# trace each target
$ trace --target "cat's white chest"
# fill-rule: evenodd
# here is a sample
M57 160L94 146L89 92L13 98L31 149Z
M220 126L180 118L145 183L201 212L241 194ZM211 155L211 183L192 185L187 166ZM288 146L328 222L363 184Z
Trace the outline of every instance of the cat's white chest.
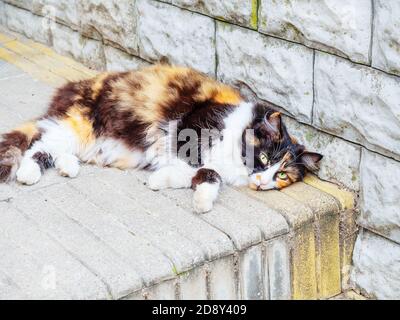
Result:
M221 176L224 182L228 184L237 186L242 185L246 185L248 182L248 168L243 164L242 153L242 136L243 132L251 121L253 117L253 112L254 104L243 102L231 113L224 119L225 129L222 131L223 139L214 144L208 153L204 157L204 167L215 169Z

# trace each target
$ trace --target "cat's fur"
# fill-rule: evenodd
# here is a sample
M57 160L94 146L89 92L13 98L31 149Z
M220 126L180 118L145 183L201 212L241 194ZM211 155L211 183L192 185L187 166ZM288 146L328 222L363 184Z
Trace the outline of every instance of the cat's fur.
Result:
M16 180L27 185L37 183L46 168L55 167L62 176L77 177L80 162L120 168L144 168L154 170L149 179L148 186L154 190L165 188L194 188L193 206L196 212L205 212L211 210L221 183L233 185L247 185L256 190L280 189L302 179L307 169L314 170L322 155L308 152L290 136L281 120L280 114L264 104L246 101L237 90L216 81L192 69L165 65L155 65L138 71L101 74L92 79L69 83L57 90L46 114L35 121L26 124L4 135L0 147L0 181ZM194 133L199 140L190 140Z

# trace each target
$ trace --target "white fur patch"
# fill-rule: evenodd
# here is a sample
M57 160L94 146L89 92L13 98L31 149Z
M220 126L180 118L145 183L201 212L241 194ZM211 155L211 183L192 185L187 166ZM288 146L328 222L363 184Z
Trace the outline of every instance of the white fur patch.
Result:
M49 119L39 121L38 126L43 129L44 133L41 140L36 143L29 151L28 157L39 151L44 151L52 155L57 164L57 158L66 154L75 155L84 162L94 163L100 166L112 166L115 162L123 161L125 166L131 168L142 168L147 164L144 160L143 153L139 151L131 150L122 142L112 138L99 138L87 145L82 145L79 141L72 129L61 121ZM71 173L72 177L75 173L77 167L70 160L70 165L75 167L68 170L67 174Z
M34 143L31 149L28 150L25 155L28 156L33 156L37 152L45 152L50 154L55 159L59 155L67 153L68 154L77 154L79 150L79 145L78 140L75 134L71 128L67 125L58 120L54 119L45 119L39 121L37 125L44 132L40 140Z
M78 154L80 159L84 162L94 163L100 166L111 166L119 161L124 160L126 168L143 168L146 164L144 161L143 153L139 151L131 150L122 142L112 138L98 138L95 142L88 146L84 149Z
M275 164L266 170L261 172L252 174L250 177L250 182L252 183L258 187L262 190L268 190L273 189L277 186L275 181L274 178L279 169L281 165L281 162Z
M78 175L80 166L79 165L79 159L75 156L71 154L62 154L57 158L55 162L55 166L58 170L61 176L63 176L73 178L77 176Z
M238 186L247 184L249 171L244 164L241 156L242 150L242 136L243 132L252 120L253 116L253 110L254 106L252 103L242 102L235 110L224 119L225 124L225 128L223 131L223 140L216 143L211 149L204 159L205 167L212 169L219 173L222 179L225 183Z
M23 184L30 185L36 184L40 179L41 177L41 170L39 166L33 159L29 158L24 158L21 162L20 166L16 173L16 175L17 181Z
M209 183L205 182L196 186L196 189L193 195L193 208L195 212L200 213L204 213L212 210L214 201L217 199L220 185L219 183Z
M148 181L148 185L150 189L155 190L159 190L167 188L179 189L180 188L190 188L192 177L196 174L197 169L193 168L183 161L179 159L176 159L173 164L163 167L157 170L151 174Z

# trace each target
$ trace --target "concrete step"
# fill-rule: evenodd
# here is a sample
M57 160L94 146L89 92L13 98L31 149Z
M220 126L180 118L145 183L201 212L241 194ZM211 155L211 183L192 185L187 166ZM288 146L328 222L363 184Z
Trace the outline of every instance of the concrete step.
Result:
M347 284L355 231L353 215L354 201L352 194L313 176L282 191L255 192L245 188L239 189L224 187L213 211L200 215L193 213L191 203L191 190L168 190L153 192L146 187L148 173L141 171L123 171L84 166L78 179L66 179L49 170L37 186L29 187L14 184L0 185L0 299L188 299L319 299L337 296ZM86 78L94 72L67 58L59 56L50 49L16 35L0 33L0 95L5 98L0 101L0 131L4 132L22 121L40 114L46 107L54 87L70 79Z

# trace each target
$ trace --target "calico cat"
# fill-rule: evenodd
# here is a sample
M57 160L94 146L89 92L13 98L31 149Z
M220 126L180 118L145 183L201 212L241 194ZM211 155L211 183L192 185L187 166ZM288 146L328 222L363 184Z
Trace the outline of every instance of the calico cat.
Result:
M89 163L123 169L133 168L154 170L148 180L149 188L155 190L166 188L190 188L194 190L193 207L196 212L206 212L211 210L218 193L221 183L237 186L248 185L255 190L281 189L304 178L306 170L315 170L323 155L307 151L289 135L279 113L268 104L248 100L236 89L218 82L190 68L159 64L129 72L100 74L92 79L68 83L57 90L46 114L34 121L27 123L4 135L0 147L0 181L6 182L15 179L22 184L31 185L38 182L45 169L55 167L61 175L72 178L78 175L80 162Z

